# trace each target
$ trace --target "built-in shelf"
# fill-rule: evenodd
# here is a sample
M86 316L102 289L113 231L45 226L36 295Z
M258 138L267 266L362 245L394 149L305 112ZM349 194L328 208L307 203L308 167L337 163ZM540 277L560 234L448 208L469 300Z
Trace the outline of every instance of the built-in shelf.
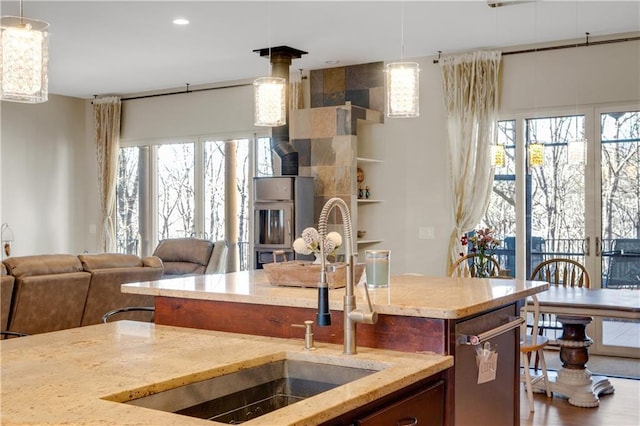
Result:
M380 170L378 165L382 164L384 161L368 157L356 157L358 169L362 168L365 174L364 184L368 190L370 182L374 185L380 180ZM371 207L372 210L361 206L383 203L383 200L375 198L358 198L357 202L360 220L362 221L358 223L364 222L369 226L375 235L377 226L375 219L377 212L377 208ZM361 251L367 246L374 245L383 241L382 239L363 238L357 240L357 245ZM364 220L365 216L369 220Z
M369 244L373 244L377 243L382 242L382 240L372 239L358 239L357 242L357 244L362 245Z
M384 160L380 160L362 157L357 157L357 162L360 163L382 163L383 161Z

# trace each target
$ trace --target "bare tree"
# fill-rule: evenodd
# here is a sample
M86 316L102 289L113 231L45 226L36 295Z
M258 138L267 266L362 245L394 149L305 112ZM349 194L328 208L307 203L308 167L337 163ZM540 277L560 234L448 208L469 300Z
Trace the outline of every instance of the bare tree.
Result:
M640 186L640 113L611 113L601 115L601 128L612 132L603 136L602 156L601 160L602 168L603 231L603 239L611 240L617 238L640 238L640 199L638 193Z
M116 230L117 250L122 253L137 254L137 237L139 232L138 219L139 163L139 155L142 155L141 150L135 146L131 148L124 148L120 150L119 155L118 178L116 192Z
M219 240L224 238L224 206L225 202L224 187L224 169L225 165L224 158L224 141L210 141L205 144L205 202L207 206L206 213L208 217L208 221L206 231L210 239L214 241Z
M190 236L194 231L193 208L193 168L194 162L193 143L163 145L158 148L158 217L159 239L181 236Z

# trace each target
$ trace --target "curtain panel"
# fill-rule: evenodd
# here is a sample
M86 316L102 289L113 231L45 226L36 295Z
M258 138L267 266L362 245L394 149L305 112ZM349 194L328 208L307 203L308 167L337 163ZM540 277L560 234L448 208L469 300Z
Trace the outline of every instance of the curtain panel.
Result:
M104 252L116 252L116 244L114 218L117 178L117 171L120 133L121 111L121 100L117 97L105 97L93 101L94 122L97 162L98 186L102 217L101 236L101 244Z
M488 206L493 183L494 170L491 166L490 147L495 140L499 94L499 76L501 61L501 51L479 51L463 55L448 57L440 60L444 86L444 100L447 119L448 142L451 177L454 225L450 235L446 268L447 272L463 251L460 238L465 233L473 229L481 220Z

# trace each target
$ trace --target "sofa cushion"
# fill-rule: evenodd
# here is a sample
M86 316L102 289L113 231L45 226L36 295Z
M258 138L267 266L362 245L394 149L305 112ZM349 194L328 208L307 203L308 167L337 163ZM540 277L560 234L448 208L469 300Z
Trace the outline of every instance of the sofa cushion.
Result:
M101 254L83 254L78 256L85 271L89 271L100 269L116 268L131 267L142 267L143 263L139 256L129 254L109 253L103 253Z
M163 263L161 259L159 257L155 256L148 256L142 258L142 263L144 267L159 268L163 267Z
M81 263L77 256L66 254L52 254L50 255L39 255L15 257L11 257L4 260L4 264L7 268L10 275L13 275L16 279L24 277L54 274L82 272L83 268Z
M81 272L56 273L41 275L21 275L15 279L12 309L8 327L10 331L33 334L77 327L81 324L82 316L88 291L91 273Z

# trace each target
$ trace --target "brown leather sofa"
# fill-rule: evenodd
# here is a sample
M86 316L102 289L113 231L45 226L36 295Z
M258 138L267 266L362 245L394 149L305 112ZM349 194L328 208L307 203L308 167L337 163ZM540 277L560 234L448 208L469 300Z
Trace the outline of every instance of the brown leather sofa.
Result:
M136 299L135 295L124 294L119 290L122 283L153 280L160 278L163 272L162 261L156 257L143 258L133 255L107 253L95 255L80 255L60 254L11 257L4 260L3 265L7 270L8 275L14 278L14 282L8 319L7 331L34 334L100 323L103 314L110 310L133 304L153 305L153 297ZM4 307L2 311L3 317L5 313Z
M4 260L4 264L9 272L15 279L11 308L11 313L8 323L8 331L32 334L41 333L80 326L86 298L92 274L83 270L82 265L77 256L66 254L53 254L17 257L11 257Z
M163 265L161 260L154 256L143 258L133 255L111 254L78 255L84 270L91 273L91 278L81 323L82 326L100 323L103 315L108 311L126 306L153 306L155 297L148 295L142 295L123 293L120 288L121 284L143 281L150 281L160 279L163 274ZM120 319L138 320L143 321L149 316L140 312L120 315Z
M7 270L4 264L1 262L0 277L0 330L4 331L7 330L9 314L15 278L12 276L7 274Z

